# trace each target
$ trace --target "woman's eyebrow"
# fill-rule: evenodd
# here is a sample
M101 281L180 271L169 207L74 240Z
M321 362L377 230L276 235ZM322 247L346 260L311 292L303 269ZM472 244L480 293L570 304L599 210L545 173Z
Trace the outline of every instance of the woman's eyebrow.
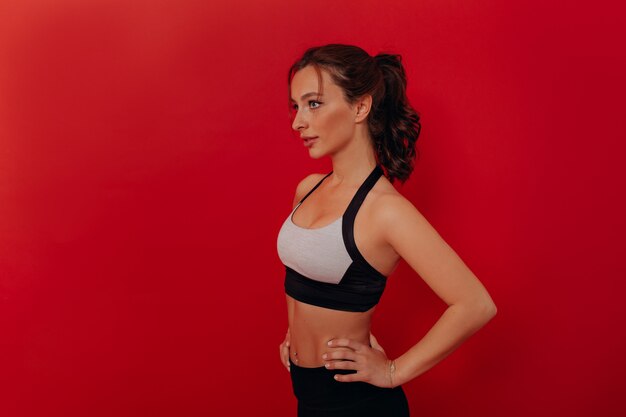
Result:
M315 95L320 97L324 95L323 94L319 94L316 92L308 92L301 96L300 100L303 100L308 97L311 96ZM292 97L291 99L290 97L291 101L295 101Z

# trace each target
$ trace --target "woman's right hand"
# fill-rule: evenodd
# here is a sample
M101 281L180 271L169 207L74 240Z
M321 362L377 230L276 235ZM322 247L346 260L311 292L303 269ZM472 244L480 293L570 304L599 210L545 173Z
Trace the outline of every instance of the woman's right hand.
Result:
M288 327L288 329L284 340L279 346L280 356L281 360L288 371L290 371L289 355L290 351L289 352L290 342L290 332Z

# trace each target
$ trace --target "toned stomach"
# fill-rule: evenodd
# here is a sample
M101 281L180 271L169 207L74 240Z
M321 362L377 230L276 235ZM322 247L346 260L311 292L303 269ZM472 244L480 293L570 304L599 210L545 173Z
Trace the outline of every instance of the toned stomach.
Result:
M347 338L369 345L369 339L371 319L375 306L365 312L351 312L328 309L300 302L287 295L288 318L290 333L290 357L293 363L301 367L320 367L325 365L321 355L332 350L351 350L347 348L328 348L327 343L330 339Z

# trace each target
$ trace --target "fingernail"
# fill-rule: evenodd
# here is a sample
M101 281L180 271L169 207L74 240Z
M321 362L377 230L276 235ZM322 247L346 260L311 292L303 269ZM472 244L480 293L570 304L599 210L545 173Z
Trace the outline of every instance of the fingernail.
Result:
M327 354L323 354L322 357L324 359L328 358L327 357Z
M331 340L327 342L328 347L329 346L332 345L332 340Z

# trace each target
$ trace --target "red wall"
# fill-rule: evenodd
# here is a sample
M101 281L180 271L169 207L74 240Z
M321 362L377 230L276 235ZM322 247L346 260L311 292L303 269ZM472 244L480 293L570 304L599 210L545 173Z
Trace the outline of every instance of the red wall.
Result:
M276 252L276 235L290 209L296 183L309 172L329 172L329 160L312 160L291 133L286 111L286 71L305 47L332 42L357 43L373 54L385 50L402 53L408 74L410 99L422 116L421 157L412 178L400 188L486 285L499 309L494 320L433 369L405 385L414 416L597 416L626 414L622 398L626 340L624 336L624 179L625 13L607 2L560 6L562 2L422 1L386 5L377 1L259 2L209 1L44 1L0 2L0 413L4 416L294 416L296 411L289 378L277 354L287 325L282 266ZM398 356L419 340L446 307L405 263L392 276L374 320L374 333L391 356Z

